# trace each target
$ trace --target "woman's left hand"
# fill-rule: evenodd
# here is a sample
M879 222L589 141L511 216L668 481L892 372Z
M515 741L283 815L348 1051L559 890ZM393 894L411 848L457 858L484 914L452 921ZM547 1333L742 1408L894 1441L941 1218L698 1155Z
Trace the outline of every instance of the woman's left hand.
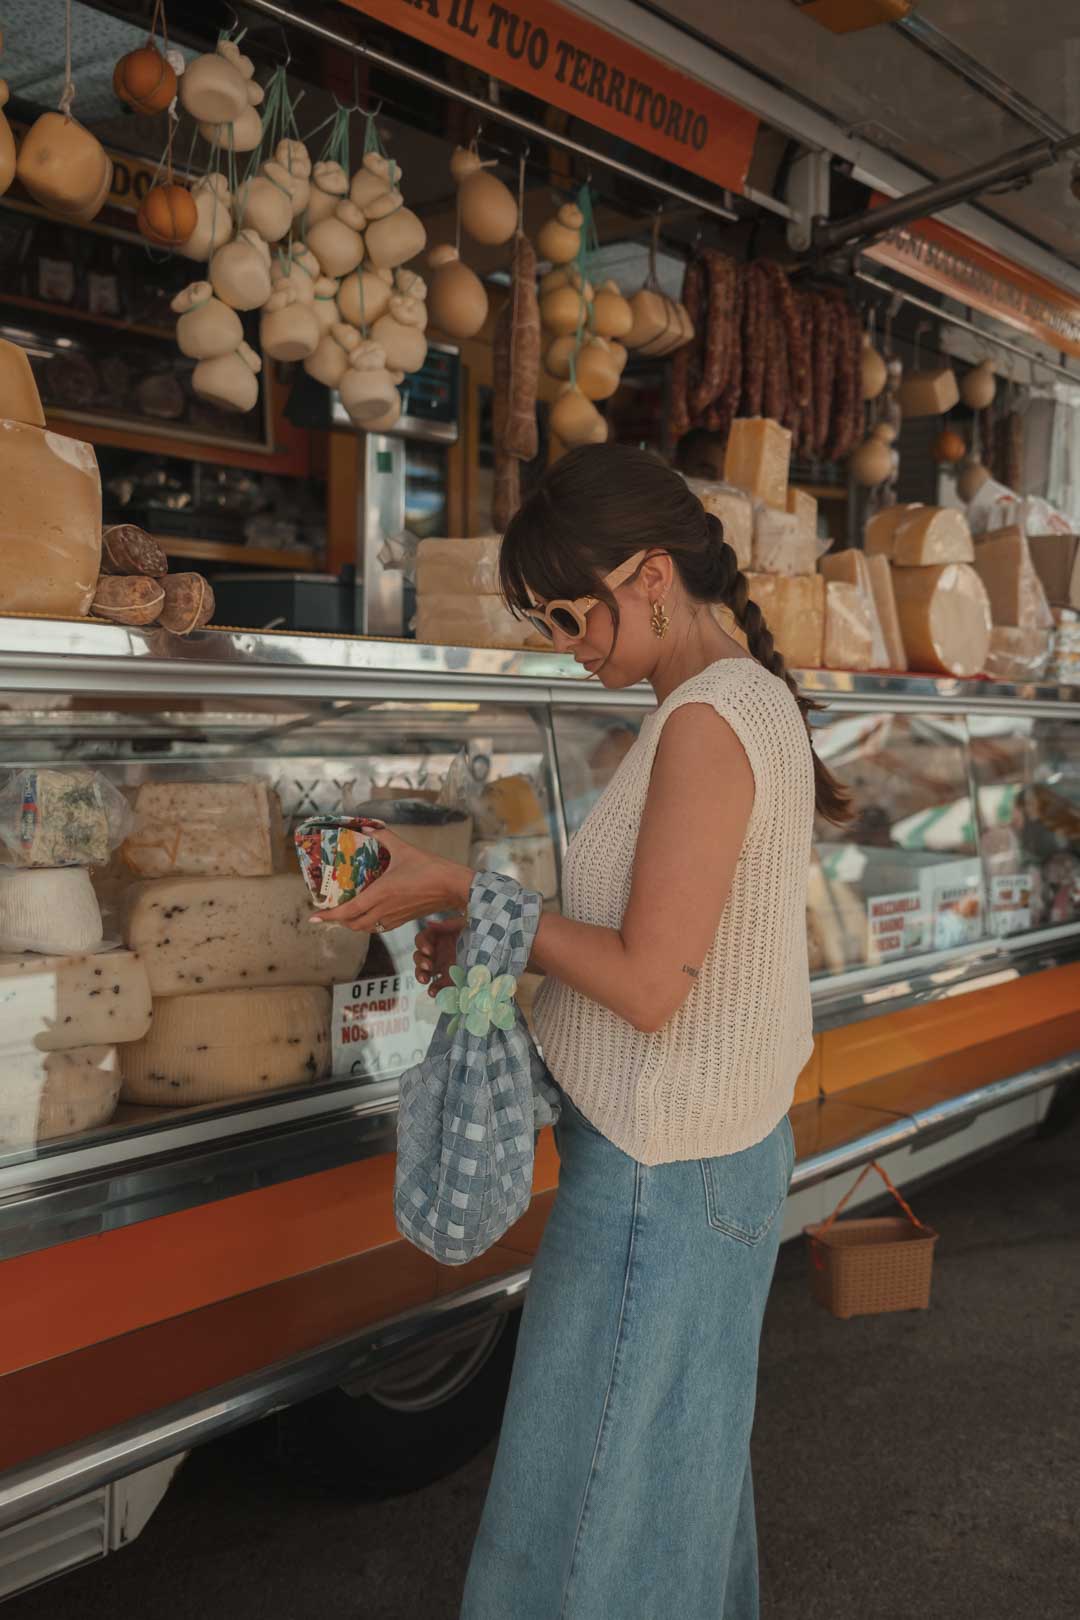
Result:
M373 932L378 927L387 930L441 912L466 909L473 872L469 868L422 851L409 844L389 828L380 828L375 835L390 855L390 867L351 900L339 906L313 913L311 921L318 924L336 923L358 932Z

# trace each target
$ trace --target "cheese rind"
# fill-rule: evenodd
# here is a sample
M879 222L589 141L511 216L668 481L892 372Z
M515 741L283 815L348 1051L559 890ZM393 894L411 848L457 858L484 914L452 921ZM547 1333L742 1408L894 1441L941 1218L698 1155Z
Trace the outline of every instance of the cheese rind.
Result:
M140 785L135 799L135 826L121 848L126 865L140 877L153 878L175 875L232 876L265 876L281 870L285 863L285 847L280 809L274 789L255 779L244 781L150 782Z
M871 668L873 661L873 634L872 601L859 584L828 580L826 589L824 661L827 668L859 671Z
M970 563L975 555L970 529L962 512L953 508L922 507L915 510L900 524L895 532L892 561L899 566L931 566L949 563Z
M429 537L420 542L416 555L416 591L422 595L500 595L498 563L501 540L498 535L468 538L447 538Z
M147 1037L123 1049L123 1098L130 1103L175 1107L254 1096L282 1088L315 1082L329 1073L331 996L325 988L284 985L273 988L238 989L155 1000L153 1021Z
M991 534L979 541L975 556L975 567L988 593L994 624L1031 630L1052 628L1053 620L1042 583L1033 565L1026 536L1018 527L1011 527Z
M44 1051L60 1051L88 1045L123 1043L141 1038L149 1027L152 1005L148 978L141 960L131 952L116 950L87 955L45 956L30 952L0 957L0 1047L25 1046Z
M79 866L50 869L0 871L0 952L14 953L29 952L63 955L89 951L102 942L103 928L99 905L87 870Z
M362 967L370 937L334 924L314 924L306 886L299 872L254 878L217 878L181 877L133 883L126 896L125 940L129 948L138 952L146 968L154 998L196 994L209 991L271 985L327 985L353 979Z
M895 671L907 671L908 665L897 609L891 569L888 559L881 555L866 557L867 570L885 645L886 668Z
M19 612L80 617L90 610L100 568L101 542L101 484L95 454L89 445L36 427L0 418L0 550L5 562L0 574L0 612Z
M724 481L782 511L786 510L791 447L791 432L769 418L738 418L732 422L725 454Z
M753 539L753 572L792 576L814 574L817 558L816 536L808 539L801 525L799 516L762 505L756 510Z
M773 637L776 647L790 668L822 668L824 647L826 581L819 575L786 576L754 573L747 576L748 595L759 608Z
M864 551L867 556L880 555L893 560L896 535L899 528L906 523L911 515L921 509L919 503L888 506L875 514L867 521L864 539Z
M983 672L989 648L991 619L989 598L979 577L972 565L960 563L927 567L893 568L893 583L902 636L911 669L967 677Z

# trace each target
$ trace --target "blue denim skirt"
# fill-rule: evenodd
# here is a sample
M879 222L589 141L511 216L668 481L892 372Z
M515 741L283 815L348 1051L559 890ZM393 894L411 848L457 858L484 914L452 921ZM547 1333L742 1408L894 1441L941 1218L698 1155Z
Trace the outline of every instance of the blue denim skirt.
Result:
M761 1325L779 1246L780 1215L793 1170L794 1144L787 1119L757 1145L730 1156L644 1166L613 1145L565 1098L556 1136L561 1165L558 1195L534 1264L494 1471L469 1569L460 1620L672 1620L756 1620L759 1611L757 1550L750 1457Z

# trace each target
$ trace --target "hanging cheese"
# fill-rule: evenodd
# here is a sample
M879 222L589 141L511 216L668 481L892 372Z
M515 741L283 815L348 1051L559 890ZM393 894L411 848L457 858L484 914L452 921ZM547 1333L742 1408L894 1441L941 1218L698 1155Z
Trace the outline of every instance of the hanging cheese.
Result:
M117 950L91 954L52 956L29 953L0 956L0 1048L20 1046L53 1052L91 1044L126 1042L141 1038L150 1026L151 1006L149 982L140 958L129 951Z
M499 591L498 559L501 541L498 535L462 539L430 537L421 541L416 553L416 590L421 595L456 594L497 595Z
M788 487L786 510L799 519L800 531L807 541L816 545L818 504L817 499L804 490L796 487Z
M985 673L992 678L1006 681L1027 682L1038 680L1044 676L1049 662L1053 639L1052 630L996 625L992 629Z
M864 549L867 556L881 555L892 561L897 531L917 511L921 510L921 503L891 505L877 512L867 522L864 539Z
M824 658L825 668L858 671L873 667L873 638L872 601L858 584L829 579L826 586Z
M885 556L875 555L866 558L868 576L884 640L886 656L885 668L894 671L905 671L908 666L906 653L901 632L890 565Z
M551 651L551 642L534 629L528 621L514 617L499 595L430 594L417 597L416 640L428 644L450 646L504 647L510 649L533 648Z
M276 792L262 781L151 782L140 785L135 798L135 826L120 851L128 867L141 878L154 878L176 875L253 877L269 875L284 868L285 840L280 804Z
M754 517L752 565L755 572L788 575L809 575L814 573L817 559L816 536L808 539L798 515L766 506L757 506Z
M0 574L0 612L23 612L62 616L85 616L93 600L101 559L101 484L96 458L91 445L12 420L0 420L0 550L5 562Z
M369 936L334 925L311 926L307 889L298 872L262 877L179 877L134 883L126 894L125 943L142 956L155 997L193 994L211 990L282 984L330 984L355 978L366 956Z
M1026 535L1018 527L1010 527L981 539L975 553L975 567L988 593L994 624L1033 630L1053 628L1053 620L1042 583L1033 565Z
M899 566L933 566L952 562L969 564L975 556L969 525L963 513L955 508L922 507L915 510L897 528L894 539L892 561Z
M790 668L822 668L824 644L826 581L819 575L786 576L753 573L746 576L749 597L759 608L773 637L776 647Z
M0 418L40 428L45 428L45 418L37 388L26 352L18 346L5 340L0 340Z
M107 1121L115 1110L120 1091L120 1074L115 1046L95 1045L47 1054L32 1050L5 1051L3 1075L0 1081L0 1150L33 1146L36 1142L93 1128Z
M87 871L79 866L52 869L0 871L0 952L42 952L50 954L67 954L91 950L102 942L103 928L99 906Z
M893 582L900 625L910 668L926 672L967 677L983 672L989 648L992 613L986 589L972 565L955 563L928 567L893 568Z
M952 409L959 401L959 389L955 373L951 367L909 373L905 376L899 387L899 401L902 414L905 419L942 415Z
M771 419L756 417L736 419L732 423L725 454L724 480L783 512L787 505L787 489L791 448L791 432Z
M325 1076L329 1070L331 997L325 988L285 985L273 988L237 989L156 1000L150 1032L144 1039L125 1048L122 1059L124 1100L138 1104L177 1107L259 1095L277 1089L311 1083Z

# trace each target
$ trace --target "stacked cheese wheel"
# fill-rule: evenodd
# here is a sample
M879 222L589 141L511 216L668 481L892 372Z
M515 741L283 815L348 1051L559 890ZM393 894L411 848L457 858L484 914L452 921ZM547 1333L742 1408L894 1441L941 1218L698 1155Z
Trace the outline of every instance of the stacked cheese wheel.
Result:
M297 869L287 870L286 841L276 795L259 781L146 783L135 801L135 825L121 852L137 879L125 896L125 942L144 964L154 1002L149 1032L123 1052L123 1097L133 1103L173 1107L250 1096L316 1081L330 1070L330 985L356 977L366 955L369 937L336 927L311 928L307 890Z

